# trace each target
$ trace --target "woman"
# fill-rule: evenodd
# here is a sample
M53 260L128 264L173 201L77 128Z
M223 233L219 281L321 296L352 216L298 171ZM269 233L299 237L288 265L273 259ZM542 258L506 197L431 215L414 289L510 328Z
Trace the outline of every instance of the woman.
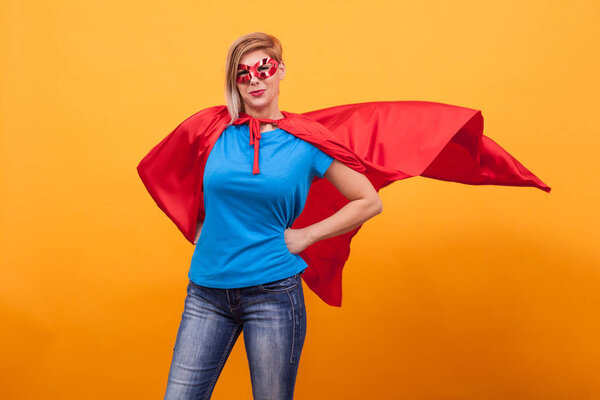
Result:
M382 202L368 178L305 141L268 122L260 123L260 146L251 147L250 124L237 123L240 112L257 119L278 120L285 117L278 107L279 85L285 74L281 43L272 35L256 32L239 37L230 47L226 63L226 99L231 121L213 146L205 166L203 182L205 217L202 223L198 223L184 309L173 352L165 399L208 399L239 335L243 332L249 365L254 399L292 399L300 357L306 333L306 313L301 276L308 264L297 254L315 242L350 231L382 211ZM289 228L303 210L311 182L315 177L327 179L351 202L328 218L301 229Z

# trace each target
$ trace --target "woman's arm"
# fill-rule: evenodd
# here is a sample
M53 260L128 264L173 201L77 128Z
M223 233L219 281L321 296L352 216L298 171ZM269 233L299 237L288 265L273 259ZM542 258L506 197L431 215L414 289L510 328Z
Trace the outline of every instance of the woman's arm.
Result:
M194 245L197 244L198 239L199 239L203 224L203 221L199 221L198 219L197 223L196 232L194 243Z
M350 202L330 216L307 227L295 230L290 228L287 229L286 243L291 253L296 254L317 241L345 233L355 228L374 216L382 212L382 202L377 192L366 176L353 170L335 158L324 175Z

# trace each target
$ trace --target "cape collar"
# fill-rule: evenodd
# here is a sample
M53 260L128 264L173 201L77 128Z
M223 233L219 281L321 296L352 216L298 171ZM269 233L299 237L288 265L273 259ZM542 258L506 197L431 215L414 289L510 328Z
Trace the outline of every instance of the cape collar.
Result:
M248 114L243 112L239 112L239 118L234 121L232 125L241 125L247 123L249 124L250 137L249 144L254 146L254 154L253 169L252 173L256 174L260 173L258 162L259 146L261 136L260 129L260 122L269 123L275 123L281 129L280 123L289 117L289 113L285 111L280 111L285 117L275 120L276 119L260 118L255 118Z

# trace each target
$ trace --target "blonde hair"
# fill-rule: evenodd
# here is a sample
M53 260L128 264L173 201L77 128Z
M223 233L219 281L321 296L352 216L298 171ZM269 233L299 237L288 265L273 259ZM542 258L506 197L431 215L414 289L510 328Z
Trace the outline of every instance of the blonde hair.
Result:
M274 36L261 32L253 32L244 35L235 40L231 45L227 55L225 67L225 96L227 108L230 115L231 119L227 126L230 126L239 116L239 112L245 112L244 105L236 83L237 67L242 57L248 53L258 49L264 49L269 56L279 62L283 62L282 55L282 47L280 41Z

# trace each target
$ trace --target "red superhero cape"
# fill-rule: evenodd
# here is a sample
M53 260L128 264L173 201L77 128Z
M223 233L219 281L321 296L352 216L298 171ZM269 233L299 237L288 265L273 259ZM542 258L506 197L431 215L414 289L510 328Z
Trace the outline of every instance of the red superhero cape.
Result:
M474 185L490 184L512 186L533 186L550 193L550 188L491 139L483 135L483 119L481 111L442 103L421 101L387 101L342 105L300 114L282 111L284 118L277 120L278 127L313 145L353 169L364 174L378 191L392 182L415 176L420 176ZM230 119L226 106L220 105L204 109L187 118L149 152L139 163L137 170L146 188L158 206L175 224L189 242L194 243L197 221L203 221L205 216L202 187L204 168L211 149ZM314 243L299 254L309 266L302 275L308 287L330 306L341 306L342 294L342 269L349 256L351 239L360 229L361 225L349 232ZM341 209L348 201L327 179L314 177L303 212L291 226L296 229L316 223Z

